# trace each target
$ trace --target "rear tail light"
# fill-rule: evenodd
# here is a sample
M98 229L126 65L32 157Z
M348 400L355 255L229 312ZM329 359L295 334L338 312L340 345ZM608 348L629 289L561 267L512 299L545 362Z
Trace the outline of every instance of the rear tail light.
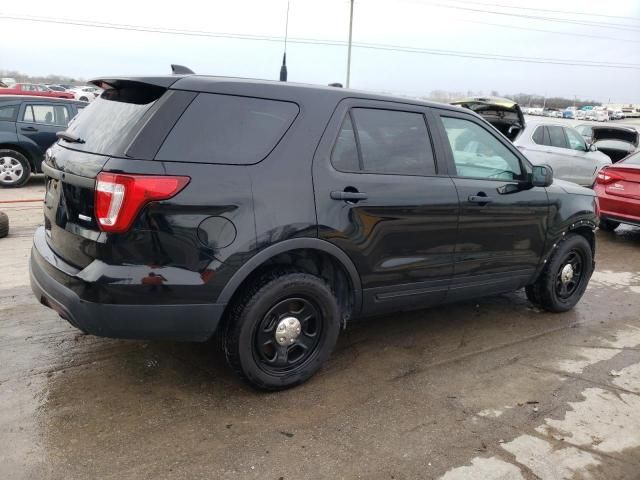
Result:
M178 176L160 176L115 174L102 172L97 176L95 195L95 216L101 231L121 233L128 230L143 206L152 201L166 200L174 196L188 184L190 178Z
M602 169L597 175L596 179L596 183L606 185L623 179L623 177L609 169Z

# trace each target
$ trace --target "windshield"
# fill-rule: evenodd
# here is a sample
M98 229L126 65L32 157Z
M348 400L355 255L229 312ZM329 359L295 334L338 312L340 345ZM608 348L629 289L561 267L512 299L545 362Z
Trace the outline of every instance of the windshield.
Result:
M67 140L61 139L60 144L68 148L98 154L114 156L123 155L126 148L137 133L141 126L143 117L155 103L165 89L133 87L114 90L107 90L102 96L97 98L72 120L66 131L79 138L82 142L71 142Z

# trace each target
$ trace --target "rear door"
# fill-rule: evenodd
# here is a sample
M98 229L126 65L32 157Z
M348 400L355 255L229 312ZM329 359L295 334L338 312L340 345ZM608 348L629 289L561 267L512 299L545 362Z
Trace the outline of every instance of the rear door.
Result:
M43 154L57 139L56 133L65 129L73 115L70 105L58 104L53 102L39 101L24 102L22 106L17 125L18 133L29 138L37 144Z
M438 125L440 137L449 163L449 169L459 197L460 209L458 235L456 243L454 277L447 297L453 300L468 298L516 289L526 284L530 280L538 265L545 241L549 211L547 192L544 188L530 186L527 181L531 166L520 157L513 145L482 120L474 116L440 109Z
M361 277L365 313L377 313L399 308L413 308L443 301L453 272L453 258L458 218L458 202L455 188L432 142L432 134L427 122L430 113L426 107L367 100L347 99L340 103L327 128L314 158L313 173L319 236L344 250L353 261Z

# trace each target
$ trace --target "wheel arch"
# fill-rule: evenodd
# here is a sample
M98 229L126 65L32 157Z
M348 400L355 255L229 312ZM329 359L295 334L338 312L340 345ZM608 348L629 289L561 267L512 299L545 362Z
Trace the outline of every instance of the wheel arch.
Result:
M352 298L352 316L356 316L361 311L362 301L362 290L360 277L354 264L347 254L336 246L326 241L315 238L297 238L283 241L263 249L246 262L231 278L218 297L217 303L229 305L243 286L273 261L286 255L298 255L303 252L317 255L330 260L341 269L349 282ZM343 292L334 292L339 295Z

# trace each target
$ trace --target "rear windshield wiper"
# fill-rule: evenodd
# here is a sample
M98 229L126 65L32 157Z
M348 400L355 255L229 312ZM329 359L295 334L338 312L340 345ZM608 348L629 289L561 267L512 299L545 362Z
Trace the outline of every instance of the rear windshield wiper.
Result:
M56 133L57 137L71 143L85 143L85 140L84 140L75 134L71 132L67 131L61 131Z

